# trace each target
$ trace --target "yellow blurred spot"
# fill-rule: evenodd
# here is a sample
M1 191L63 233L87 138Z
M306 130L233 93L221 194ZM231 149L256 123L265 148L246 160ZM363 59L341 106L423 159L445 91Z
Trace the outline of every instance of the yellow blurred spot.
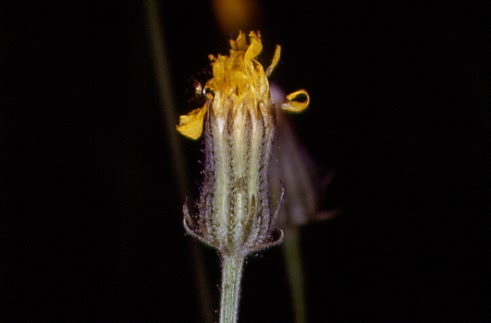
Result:
M222 30L227 33L234 33L238 30L247 30L257 26L259 15L259 7L256 1L252 0L213 0L212 3L215 16Z

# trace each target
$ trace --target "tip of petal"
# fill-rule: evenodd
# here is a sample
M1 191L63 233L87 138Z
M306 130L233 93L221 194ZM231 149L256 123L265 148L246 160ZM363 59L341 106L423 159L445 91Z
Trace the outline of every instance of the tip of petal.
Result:
M247 42L246 35L241 30L236 40L231 39L229 42L232 50L243 50L243 51L247 50L248 45Z
M277 45L275 51L272 61L271 65L267 68L266 73L267 76L269 76L272 72L278 63L281 55L281 46Z
M245 60L251 60L257 57L261 52L263 48L260 37L257 35L252 31L249 33L250 44L247 49L245 55Z

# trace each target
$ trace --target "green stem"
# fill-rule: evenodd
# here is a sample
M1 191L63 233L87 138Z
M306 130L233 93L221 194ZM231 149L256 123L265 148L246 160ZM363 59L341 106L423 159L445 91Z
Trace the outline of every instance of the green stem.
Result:
M221 304L220 307L220 323L237 323L240 292L240 287L243 265L246 256L238 255L229 256L223 257L222 270Z
M293 305L295 320L295 322L306 322L306 317L305 300L304 289L303 270L299 236L299 233L297 227L293 226L285 230L285 239L283 247L291 294Z
M166 138L172 150L171 154L173 169L177 179L177 186L182 200L187 196L191 196L190 191L189 181L185 167L185 158L175 126L178 119L176 113L173 93L170 67L165 40L165 35L159 14L160 10L157 0L145 0L146 9L147 27L149 35L150 45L160 102L162 109L162 125L167 131ZM195 281L197 287L201 314L203 322L209 323L213 322L212 310L213 306L210 297L211 291L205 266L203 266L204 261L203 252L194 242L190 242L190 252L192 257Z

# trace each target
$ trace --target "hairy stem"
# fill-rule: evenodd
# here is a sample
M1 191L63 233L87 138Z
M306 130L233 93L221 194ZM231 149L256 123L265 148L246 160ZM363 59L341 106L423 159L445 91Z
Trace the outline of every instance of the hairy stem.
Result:
M223 257L222 270L221 300L220 311L220 323L237 323L240 292L240 287L242 272L245 256L241 255L232 255Z

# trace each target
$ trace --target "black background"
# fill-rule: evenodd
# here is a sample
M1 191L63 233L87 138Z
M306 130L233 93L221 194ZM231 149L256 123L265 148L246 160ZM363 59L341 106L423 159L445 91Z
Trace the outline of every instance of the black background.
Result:
M335 322L488 322L491 317L490 240L490 208L489 19L487 6L404 2L320 2L308 0L300 2L264 1L262 17L257 27L263 34L265 66L277 43L283 46L282 60L271 78L288 92L305 87L311 95L311 105L305 113L290 118L298 135L321 169L335 169L337 175L323 197L325 209L343 209L342 215L330 221L306 225L301 228L308 301L308 323ZM184 235L181 218L182 197L177 190L177 180L160 105L149 43L145 6L137 0L114 5L101 2L58 5L32 4L13 8L2 5L2 48L1 169L2 200L0 285L2 322L205 322L200 315L190 250L193 245L204 252L214 308L218 308L219 260L215 252ZM167 1L160 5L178 114L190 112L191 81L207 73L209 54L227 53L229 34L220 31L207 1ZM286 278L280 247L249 257L244 273L240 322L292 323ZM201 143L180 138L192 184L198 182Z

